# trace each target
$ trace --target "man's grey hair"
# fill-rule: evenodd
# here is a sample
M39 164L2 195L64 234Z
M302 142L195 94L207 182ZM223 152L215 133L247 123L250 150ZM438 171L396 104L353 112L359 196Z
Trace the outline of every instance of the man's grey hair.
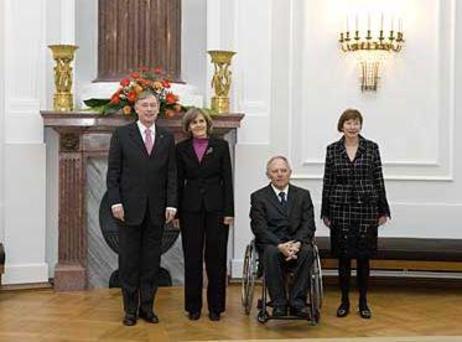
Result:
M285 156L281 155L278 155L271 157L266 164L266 173L269 174L270 169L271 165L274 161L279 159L280 160L284 161L287 167L290 171L292 171L291 166L288 160Z
M153 96L156 100L158 105L160 106L160 100L159 95L152 90L148 89L146 89L144 90L138 94L135 102L146 99L147 98Z

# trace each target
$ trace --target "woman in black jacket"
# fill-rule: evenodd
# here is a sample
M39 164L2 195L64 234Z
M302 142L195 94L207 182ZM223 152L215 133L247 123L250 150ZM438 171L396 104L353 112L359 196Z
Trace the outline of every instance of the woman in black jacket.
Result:
M374 142L366 139L359 134L362 128L363 118L359 111L352 109L346 109L339 118L337 129L344 135L340 140L329 145L327 149L323 185L321 216L326 226L330 228L331 248L332 254L339 259L339 280L342 296L341 303L337 311L337 317L345 317L349 312L350 306L348 298L351 269L351 259L355 258L357 262L357 280L359 291L359 312L362 318L371 318L371 312L367 303L367 295L369 272L369 260L375 254L377 247L377 233L378 227L386 222L390 216L390 212L385 191L380 155L378 145Z
M191 108L185 115L183 119L183 130L191 137L177 144L176 150L178 175L179 203L178 213L182 236L182 240L185 264L185 308L189 315L189 319L196 320L200 318L202 306L203 264L204 256L208 281L207 298L210 321L220 321L220 314L225 311L228 227L233 221L234 213L232 175L229 146L226 141L210 136L212 125L210 118L203 112L196 108Z

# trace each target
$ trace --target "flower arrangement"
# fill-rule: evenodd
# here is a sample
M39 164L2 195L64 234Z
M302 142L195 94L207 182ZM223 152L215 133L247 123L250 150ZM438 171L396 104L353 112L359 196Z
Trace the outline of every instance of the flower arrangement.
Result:
M131 72L128 76L121 79L119 87L116 92L112 95L110 99L99 99L93 98L83 101L87 107L104 115L119 113L126 115L136 116L134 107L138 94L146 90L150 90L158 96L160 103L159 117L171 118L187 109L179 103L179 97L169 90L171 87L170 82L160 67L154 68L143 67L139 70Z

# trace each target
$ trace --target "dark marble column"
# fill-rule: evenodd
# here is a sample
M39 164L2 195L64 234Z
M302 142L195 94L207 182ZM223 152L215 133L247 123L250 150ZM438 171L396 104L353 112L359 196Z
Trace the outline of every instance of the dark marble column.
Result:
M181 81L181 0L166 0L162 1L146 0L99 0L98 17L98 76L97 81L117 81L131 70L137 69L141 66L155 67L160 66L170 77L175 82Z

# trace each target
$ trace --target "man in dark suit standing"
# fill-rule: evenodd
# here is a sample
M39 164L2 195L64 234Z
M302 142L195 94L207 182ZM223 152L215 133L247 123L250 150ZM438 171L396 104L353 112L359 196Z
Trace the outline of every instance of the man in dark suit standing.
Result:
M266 174L272 183L251 194L251 209L250 213L251 227L256 239L257 247L264 253L261 257L265 274L265 278L273 305L273 317L279 317L288 315L287 309L289 303L291 316L307 317L308 313L306 306L306 302L309 285L310 268L313 261L313 252L311 246L311 241L314 235L315 229L313 206L309 191L290 184L291 169L288 160L282 156L275 156L268 160ZM284 279L284 272L287 268L294 271L294 282L288 299L285 292Z
M112 136L109 153L107 180L108 193L113 215L119 224L119 274L122 290L125 315L123 323L129 326L136 325L137 316L151 323L158 323L159 319L153 310L153 303L157 286L157 278L160 266L161 244L165 223L171 221L176 216L177 196L175 149L174 139L172 135L155 124L159 110L159 101L153 92L145 91L139 94L135 103L135 108L138 118L136 122L117 128Z

